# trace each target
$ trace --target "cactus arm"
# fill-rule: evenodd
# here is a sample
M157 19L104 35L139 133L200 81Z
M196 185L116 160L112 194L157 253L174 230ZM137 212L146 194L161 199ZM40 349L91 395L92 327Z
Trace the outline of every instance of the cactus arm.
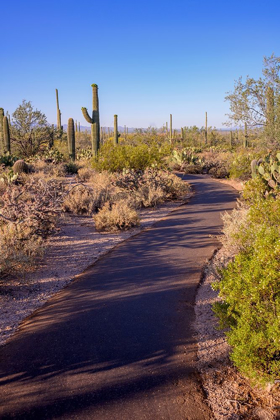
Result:
M88 108L82 107L82 112L85 119L88 123L93 124L93 120L89 115L87 109Z

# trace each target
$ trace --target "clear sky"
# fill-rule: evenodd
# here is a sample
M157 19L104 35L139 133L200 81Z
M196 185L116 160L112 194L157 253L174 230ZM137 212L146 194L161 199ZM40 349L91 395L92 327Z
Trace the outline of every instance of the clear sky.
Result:
M34 107L45 113L50 123L56 123L55 88L59 90L60 107L64 125L70 117L88 126L81 113L81 107L85 105L91 113L92 103L90 84L97 83L99 88L101 126L113 126L113 114L119 114L119 124L134 127L160 126L169 120L169 114L173 113L173 126L177 128L187 125L204 126L205 111L208 111L208 125L219 127L225 122L229 104L224 102L225 93L233 89L235 79L242 75L256 77L261 75L263 56L280 55L280 0L274 0L160 0L99 0L35 0L9 0L1 3L0 98L0 106L12 113L23 100L31 101Z

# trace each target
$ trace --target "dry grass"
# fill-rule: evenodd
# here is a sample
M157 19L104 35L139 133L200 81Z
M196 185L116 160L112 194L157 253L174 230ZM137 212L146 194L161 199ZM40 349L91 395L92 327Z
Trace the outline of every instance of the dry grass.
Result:
M110 231L110 232L127 230L133 227L139 226L140 222L139 217L135 209L131 208L126 201L122 200L123 201L119 201L111 206L107 203L104 206L97 214L94 218L95 222L95 227L97 231Z

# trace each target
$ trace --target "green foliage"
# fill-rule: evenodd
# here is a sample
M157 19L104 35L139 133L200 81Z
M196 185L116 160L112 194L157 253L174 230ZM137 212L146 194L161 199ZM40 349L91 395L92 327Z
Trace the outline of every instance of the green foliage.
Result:
M73 175L73 174L77 174L78 173L79 167L75 162L69 161L71 162L69 162L65 164L65 168L67 173Z
M230 120L235 124L243 125L247 124L251 127L263 127L262 133L264 140L269 147L279 147L280 137L280 59L273 54L269 57L264 57L263 77L261 77L257 80L248 76L244 82L241 77L235 82L234 91L227 93L226 100L229 101L231 113L228 115Z
M136 146L119 144L116 148L112 143L108 141L100 149L97 159L93 161L93 168L99 171L106 170L112 172L120 172L124 169L128 169L143 170L148 167L158 166L160 167L164 166L163 158L166 156L170 147L166 147L159 148L155 143L149 146L143 143Z
M235 364L244 374L255 382L263 383L267 381L273 381L280 376L280 286L279 278L280 266L280 202L272 195L265 195L265 182L259 176L247 182L243 197L246 203L251 205L239 231L233 230L232 238L240 250L233 261L228 264L226 268L221 270L221 280L213 285L218 290L222 301L215 304L214 311L220 320L220 326L227 329L228 342L232 347L231 357Z
M230 178L240 179L243 180L247 180L251 178L251 166L252 156L251 154L243 153L240 153L233 155L233 160L229 164L229 168L230 168L229 172Z
M13 165L18 158L17 157L13 155L8 152L7 152L0 156L0 165L3 164L6 166L13 166Z
M22 104L17 108L13 114L13 123L11 129L11 140L18 154L24 157L34 156L43 150L48 146L52 133L52 129L48 126L46 116L40 111L32 107L31 102L27 102L23 100Z

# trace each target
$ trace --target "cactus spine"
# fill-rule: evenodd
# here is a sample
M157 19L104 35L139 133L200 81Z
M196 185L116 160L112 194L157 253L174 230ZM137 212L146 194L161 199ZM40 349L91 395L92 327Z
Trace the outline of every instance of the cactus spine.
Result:
M73 117L68 119L67 134L68 144L69 152L70 159L74 161L76 157L75 154L75 130Z
M0 147L2 146L4 150L4 146L3 131L3 123L4 113L4 109L2 108L0 108Z
M91 124L92 151L94 156L96 157L100 146L100 132L99 111L98 89L98 87L96 84L92 84L93 102L93 106L92 117L90 117L88 113L87 108L83 107L82 106L82 111L83 115L87 122Z
M173 133L172 130L172 114L170 114L170 142L172 142Z
M4 147L4 152L11 152L10 139L10 135L9 122L7 117L5 115L3 118L3 129Z
M207 112L205 112L205 144L207 144L208 138L208 123Z
M62 127L61 124L61 113L59 107L59 100L58 95L58 91L56 88L56 97L57 113L57 129L61 132Z
M114 115L114 145L117 145L118 143L118 116L116 115Z

